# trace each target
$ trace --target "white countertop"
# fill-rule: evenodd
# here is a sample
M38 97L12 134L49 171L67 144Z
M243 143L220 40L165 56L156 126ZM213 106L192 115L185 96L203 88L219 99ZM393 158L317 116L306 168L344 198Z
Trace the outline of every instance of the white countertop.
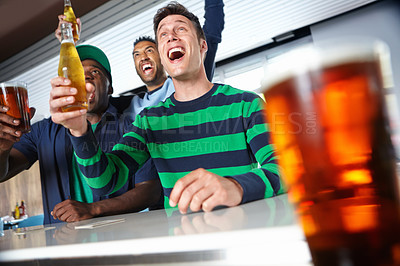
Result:
M181 215L178 211L168 216L164 210L103 217L72 223L64 223L35 227L17 229L4 231L4 236L0 237L0 263L11 262L19 262L24 263L49 259L72 263L94 261L102 262L101 264L108 264L106 260L132 264L160 263L180 263L196 265L200 262L204 265L311 265L311 257L302 232L295 219L293 208L288 202L286 194L280 196L248 203L237 207L219 209L209 213L200 212ZM115 223L90 229L77 228L115 219Z

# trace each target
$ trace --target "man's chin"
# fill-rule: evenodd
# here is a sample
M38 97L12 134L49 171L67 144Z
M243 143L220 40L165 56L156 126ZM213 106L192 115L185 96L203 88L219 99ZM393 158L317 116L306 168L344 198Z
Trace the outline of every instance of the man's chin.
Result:
M149 76L151 75L144 75L140 76L141 79L145 84L153 82L155 80L155 76L153 75Z

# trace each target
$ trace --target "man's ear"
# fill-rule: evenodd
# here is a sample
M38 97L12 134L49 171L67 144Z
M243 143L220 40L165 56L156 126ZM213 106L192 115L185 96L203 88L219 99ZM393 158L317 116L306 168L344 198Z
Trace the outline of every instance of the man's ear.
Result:
M205 60L208 49L208 46L206 40L202 39L200 39L200 46L201 50L202 60L204 63L204 59Z
M108 89L108 93L109 95L113 94L113 89L112 85L109 85Z
M29 110L30 119L34 118L33 117L36 112L36 108L32 107L30 107Z
M208 51L208 48L206 40L202 39L200 39L200 45L203 53L203 49L205 53L206 52Z

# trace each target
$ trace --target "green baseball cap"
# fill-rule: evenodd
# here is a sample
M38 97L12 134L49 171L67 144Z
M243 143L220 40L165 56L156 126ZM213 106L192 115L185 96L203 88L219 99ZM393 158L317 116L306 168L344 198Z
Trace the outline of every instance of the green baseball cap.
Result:
M76 48L78 52L81 61L88 59L91 59L97 61L106 71L111 85L112 81L111 72L111 67L108 59L104 52L100 49L94 46L90 45L78 45Z

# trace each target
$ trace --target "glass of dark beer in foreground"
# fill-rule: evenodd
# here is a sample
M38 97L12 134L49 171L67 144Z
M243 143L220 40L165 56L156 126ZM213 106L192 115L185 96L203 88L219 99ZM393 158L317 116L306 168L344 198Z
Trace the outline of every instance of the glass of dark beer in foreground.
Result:
M287 54L267 71L263 91L266 101L266 111L272 139L276 147L291 201L295 206L310 249L314 265L400 265L400 223L398 185L395 162L395 152L392 146L384 100L385 91L383 69L387 68L388 51L385 44L379 41L350 43L330 42L334 47L319 47L311 46L300 48Z
M10 107L6 114L11 116L16 119L20 121L19 125L14 128L23 133L29 132L31 127L30 122L29 107L27 87L26 83L19 81L12 81L10 82L0 83L0 91L1 89L0 98L0 105Z

